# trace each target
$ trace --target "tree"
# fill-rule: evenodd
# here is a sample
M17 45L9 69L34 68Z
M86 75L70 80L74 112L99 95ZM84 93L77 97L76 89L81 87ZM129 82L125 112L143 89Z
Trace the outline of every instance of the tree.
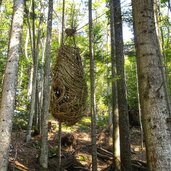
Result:
M120 0L115 0L113 1L114 9L114 23L115 37L116 63L117 81L118 102L119 118L120 139L121 166L121 170L127 170L131 171L131 157L130 146L129 129L128 110L127 100L126 95L126 87L125 83L124 66L124 62L123 43L122 24Z
M31 137L31 133L33 121L33 118L35 110L35 106L36 100L35 102L36 96L36 90L37 78L38 62L38 55L36 55L36 46L35 29L35 4L34 0L32 0L32 10L33 14L32 25L32 40L31 42L32 46L32 50L33 66L33 72L32 85L31 102L30 109L30 113L28 125L26 140L26 142L30 141ZM31 37L31 34L30 35Z
M147 152L147 158L148 166L150 171L165 171L171 170L171 164L170 160L171 152L171 142L170 127L169 117L169 110L166 91L163 68L161 60L161 55L158 37L157 37L155 25L153 5L153 0L132 0L133 9L134 29L136 47L137 63L138 70L139 90L141 107L142 115L142 120L145 137L145 140Z
M51 49L51 45L52 27L52 22L53 4L53 0L49 0L48 21L47 19L47 33L46 42L45 59L45 68L44 73L45 73L44 77L44 81L43 98L42 120L41 135L41 149L40 160L40 164L43 168L47 168L48 166L48 119L49 109L50 91L50 63Z
M65 44L64 43L64 32L65 20L64 22L65 18L65 0L63 0L62 11L62 32L61 41L61 45Z
M58 131L58 144L57 157L58 155L57 164L57 171L60 171L61 165L61 140L62 128L62 124L59 120L58 124L59 122Z
M168 91L167 92L166 91L167 95L169 101L170 92L169 85L169 76L168 71L169 59L170 59L169 55L170 43L169 44L170 38L170 29L169 14L169 9L167 10L167 14L165 17L161 12L162 1L160 4L159 0L155 0L154 3L154 17L156 22L156 26L157 34L159 38L160 42L163 61L164 71L165 84ZM170 108L169 110L171 111L171 102L168 101L169 105L170 103L169 108ZM167 9L169 7L168 5ZM164 3L166 3L165 1Z
M92 43L93 42L92 31L92 0L89 0L89 47L90 63L90 83L91 89L90 87L91 95L91 101L90 99L91 107L91 130L92 146L92 171L97 171L97 155L96 138L96 117L95 100L95 85L94 68L94 59Z
M8 163L9 147L11 139L12 123L12 119L15 107L15 96L16 90L17 76L19 59L22 30L23 21L24 9L24 0L16 0L14 1L13 12L13 17L11 27L10 39L9 43L8 54L8 60L6 66L3 87L2 97L0 111L0 130L1 134L0 145L0 170L2 171L6 171L7 169Z
M3 0L0 0L0 8L1 10L2 1Z
M61 141L62 127L62 122L58 121L58 142L57 146L58 144L57 155L58 156L57 163L57 171L60 171L61 165ZM62 7L62 25L61 32L62 30L61 39L61 46L65 45L64 44L64 34L65 20L65 0L61 1L63 2Z
M7 55L8 49L8 45L9 39L8 37L10 33L10 28L12 17L12 13L13 13L12 9L13 3L10 1L5 2L4 0L4 3L1 4L0 9L0 33L1 37L0 42L1 45L0 50L0 100L1 102L2 91L3 79L5 71L5 67L7 60L6 53Z
M116 64L115 47L115 40L114 23L114 11L113 0L110 0L110 23L111 41L111 51L112 69L112 106L113 124L113 148L114 168L118 169L119 171L120 167L120 163L117 161L120 161L120 147L119 130L119 121L118 104L118 100L117 83L115 77L116 79Z
M41 122L40 124L41 116L41 112L43 112L39 109L42 108L41 103L41 98L43 98L43 95L41 94L41 90L40 87L44 85L43 84L41 80L42 79L38 77L37 83L36 84L35 105L35 116L34 118L35 122L34 124L35 130L39 131L40 134L41 130ZM37 64L38 65L38 60L40 52L40 46L43 34L43 22L44 16L43 18L44 12L44 3L42 2L40 2L42 8L41 11L39 20L39 24L37 32L37 38L35 54L35 59ZM43 77L42 75L43 75L39 69L39 67L37 66L37 72L38 76ZM44 59L40 62L44 63ZM42 96L40 97L39 94L39 92ZM42 57L44 54L44 52L41 53L43 54ZM43 67L42 68L43 70Z

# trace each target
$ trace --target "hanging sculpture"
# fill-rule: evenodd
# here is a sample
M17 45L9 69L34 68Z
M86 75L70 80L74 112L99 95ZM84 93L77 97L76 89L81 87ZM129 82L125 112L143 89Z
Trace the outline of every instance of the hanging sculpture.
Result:
M67 45L61 45L61 46L58 52L58 58L57 58L53 73L53 77L51 91L50 109L52 114L58 121L67 125L73 125L81 119L85 112L86 106L87 89L86 82L84 78L83 66L82 65L80 53L78 48Z

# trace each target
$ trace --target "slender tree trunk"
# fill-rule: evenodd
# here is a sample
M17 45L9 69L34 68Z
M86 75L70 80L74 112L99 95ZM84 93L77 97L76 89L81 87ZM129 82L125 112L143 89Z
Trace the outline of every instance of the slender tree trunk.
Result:
M42 31L42 26L43 18L43 14L41 14L39 22L38 34L35 53L35 57L38 61L39 55L40 46ZM35 125L35 129L38 130L39 130L38 121L39 104L39 95L38 82L40 81L37 81L36 85L35 100L35 122L36 120ZM37 72L38 74L38 70L37 68Z
M62 124L59 120L58 136L58 144L57 157L58 155L57 162L57 171L60 171L61 163L61 136L62 128ZM64 34L65 20L65 0L63 0L62 11L62 24L61 33L62 31L61 38L61 45L64 45ZM59 33L59 43L60 41L60 31Z
M125 74L124 71L124 63L123 44L122 24L121 8L120 5L120 0L113 0L114 10L114 19L115 39L116 54L116 58L117 78L118 76L117 83L118 99L119 119L120 139L120 145L121 165L121 170L124 171L130 171L132 170L131 165L131 155L130 146L129 127L128 112L128 108L126 94Z
M58 155L56 156L58 156L57 165L57 171L60 171L61 161L61 138L62 128L62 124L63 123L59 122L58 135L58 150L57 151Z
M38 117L39 113L38 114L39 110L39 96L38 83L36 86L36 93L35 97L36 95L35 99L36 103L35 106L35 110L34 123L35 128L34 129L35 131L39 131L38 121Z
M1 10L2 0L0 0L0 12L1 14Z
M143 129L144 129L146 147L147 151L147 159L148 163L149 171L167 171L171 170L171 163L170 159L171 153L171 133L170 126L169 117L169 110L167 101L167 97L164 77L163 76L163 69L161 59L161 55L159 41L156 33L154 16L153 5L153 0L132 0L133 9L134 27L136 47L137 59L138 72L139 86L140 100L142 112Z
M50 70L51 46L52 28L52 22L53 4L53 0L49 0L48 18L47 25L47 33L46 42L45 59L45 67L44 74L45 72L44 81L43 98L43 104L42 119L41 138L42 136L41 143L41 148L40 161L40 165L44 168L48 168L48 120L49 108L50 90Z
M136 65L136 73L137 87L137 91L138 105L138 109L139 121L140 125L141 137L141 148L145 147L144 146L144 135L142 123L142 115L140 102L139 87L138 74L138 70Z
M24 0L14 0L13 16L11 28L11 32L9 44L8 55L8 59L6 67L3 85L3 89L2 96L0 111L0 130L1 134L0 143L0 171L7 171L8 164L9 148L10 143L11 139L12 123L12 119L15 107L15 98L17 79L19 56L21 43L22 27L23 23L24 5Z
M33 73L32 88L31 99L31 103L29 119L27 131L26 142L29 142L31 138L31 132L33 123L33 119L35 111L35 106L36 100L35 102L36 94L36 90L37 78L38 62L38 55L36 55L36 46L35 29L35 16L34 18L35 10L35 4L34 0L32 0L32 10L33 14L32 29L33 30L32 33L33 37L32 35L32 43L31 41L32 46L32 50L33 66Z
M111 87L112 85L110 80L109 77L111 69L110 66L111 62L109 61L107 61L106 64L107 69L106 73L107 83L108 90L107 88L107 97L109 97L111 93ZM112 125L113 122L112 119L113 118L112 113L112 105L110 99L110 97L107 101L107 105L108 109L107 107L108 115L108 120L107 124L110 125ZM107 48L106 50L108 55L110 52L111 47L110 38L110 33L109 35L110 30L108 27L107 30L106 34L107 40L106 39L107 43ZM110 128L110 132L109 132L112 137L112 126Z
M91 92L91 101L90 99L91 105L91 130L92 146L92 171L97 171L97 155L96 138L96 112L95 95L95 81L94 70L95 64L93 50L92 44L93 40L92 35L92 0L89 0L89 45L90 61L90 76Z
M35 100L36 90L37 74L37 64L34 64L33 73L32 87L31 100L31 105L30 110L29 121L27 131L26 142L29 142L31 138L31 132L33 123L33 119L35 110Z
M44 72L43 67L40 69L40 80L39 84L40 88L39 95L39 102L40 100L39 104L40 102L39 109L39 125L40 135L41 133L41 129L42 131L41 127L42 127L41 123L43 110L43 99L44 83ZM42 51L42 58L41 60L42 66L44 66L45 56L46 39L47 38L43 38L42 43L41 41Z
M61 41L61 45L65 44L64 43L64 30L65 24L64 26L65 20L64 22L65 18L65 0L63 0L63 4L62 15L62 32Z
M33 53L33 45L32 34L31 28L30 17L30 12L28 12L31 10L30 9L28 9L30 10L29 11L26 13L27 15L27 22L29 33L30 42L31 52ZM29 6L29 7L30 8L31 8L31 0ZM26 0L25 3L26 5ZM32 53L32 57L33 55Z
M29 66L29 70L28 68L29 72L29 76L30 75L28 84L28 88L27 99L29 101L31 101L32 85L33 75L33 70L32 66Z
M113 150L114 168L120 170L120 147L119 130L119 117L118 106L118 102L117 83L116 81L112 81L112 106L113 124ZM115 40L114 23L114 11L113 0L110 0L110 22L111 40L111 53L112 71L112 80L116 80L113 78L116 78L116 64L115 47Z
M32 88L33 72L33 66L29 66L29 69L30 73L28 74L30 74L28 86L28 91L27 98L29 102L31 102L31 98ZM27 16L27 20L28 32L28 36L30 39L30 43L31 51L32 52L33 52L32 37L31 26L29 18L30 18L30 14L28 11ZM27 40L28 39L26 36L26 44L25 42L25 46L28 42L27 41L29 41L29 40ZM27 53L25 53L25 54L27 58ZM25 7L26 5L26 0L25 2ZM26 50L26 45L25 47L25 52ZM30 5L31 3L31 1L30 3L29 5L32 6Z
M158 0L154 0L154 15L156 26L155 24L156 28L157 36L161 38L161 42L160 42L162 54L162 58L164 59L160 59L163 61L164 65L163 68L164 66L164 75L165 85L167 88L167 96L169 107L169 111L171 114L171 103L169 99L170 99L170 90L168 89L169 85L168 64L168 56L166 50L167 49L169 48L169 44L164 44L166 43L164 42L169 42L170 36L169 37L170 33L169 27L171 26L169 26L167 27L168 35L166 39L164 35L164 31L163 29L160 25L161 19L159 18L161 18L160 1ZM167 38L167 41L166 40Z
M25 56L28 61L28 48L29 34L29 29L28 27L27 31L25 43Z
M170 0L168 0L168 7L171 13L171 4Z

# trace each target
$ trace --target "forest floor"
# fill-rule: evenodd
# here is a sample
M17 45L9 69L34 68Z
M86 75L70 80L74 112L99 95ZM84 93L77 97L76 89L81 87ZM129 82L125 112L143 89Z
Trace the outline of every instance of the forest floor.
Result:
M90 125L91 124L87 123L83 125L81 124L73 127L72 129L68 128L63 129L62 133L62 137L74 137L74 139L71 144L72 145L67 145L67 142L62 142L62 164L66 171L87 171L91 170L91 150ZM24 130L17 130L12 133L12 140L10 148L9 171L43 171L39 165L40 143L40 135L33 136L29 143L25 143L26 131ZM97 157L98 155L97 161L98 171L107 171L111 170L112 156L112 141L110 137L108 129L102 129L100 126L97 130L98 134L97 135ZM139 128L131 128L131 154L133 165L137 166L136 167L135 171L139 170L144 171L147 169L143 166L146 166L145 148L142 148L141 143L141 134ZM49 134L49 167L48 171L56 171L57 165L57 136L56 132L52 130Z

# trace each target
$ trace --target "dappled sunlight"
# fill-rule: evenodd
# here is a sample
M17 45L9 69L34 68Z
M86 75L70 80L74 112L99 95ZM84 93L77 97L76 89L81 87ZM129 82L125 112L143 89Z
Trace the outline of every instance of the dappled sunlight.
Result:
M83 168L91 169L92 158L91 154L92 150L91 143L91 135L89 130L87 133L87 126L82 123L82 122L90 124L90 118L86 117L76 125L72 127L63 126L62 131L62 137L67 136L73 135L75 140L73 142L70 146L62 144L62 159L64 166L68 161L72 166L72 159L77 166ZM26 131L20 131L20 133L16 132L12 133L12 149L10 153L10 168L14 167L14 157L15 161L16 168L20 168L20 170L27 171L35 171L40 170L40 168L38 160L40 148L40 142L41 138L40 135L33 136L30 142L28 144L24 143ZM98 160L97 158L98 167L98 171L101 171L111 165L112 161L112 147L113 149L112 141L112 137L110 136L108 126L107 128L99 129L97 131L97 152ZM58 126L57 122L53 122L55 123L54 128L48 132L49 148L49 170L55 170L57 166L57 154ZM140 129L131 129L131 139L132 159L134 162L139 161L144 162L146 161L145 152L145 147L141 148L140 133ZM80 130L80 126L86 126L84 130L83 127Z
M82 164L86 166L90 167L91 162L91 158L90 154L89 154L86 152L79 152L76 157L80 162Z
M141 147L141 145L131 145L131 146L135 153L136 152L144 152L145 151L145 147Z
M86 171L95 170L100 171L123 170L134 170L146 171L148 167L154 169L168 164L162 159L171 156L169 143L170 137L167 130L169 113L169 97L171 93L171 38L170 34L171 26L171 8L170 1L164 0L154 3L152 0L145 4L142 0L129 0L107 1L101 0L91 1L83 0L79 1L51 0L46 1L10 0L0 0L0 32L1 36L0 55L0 100L1 104L0 115L0 169L6 167L9 159L9 171L43 171L42 167L49 171ZM120 164L121 170L116 166ZM170 166L165 170L171 170ZM147 135L144 136L143 129ZM151 10L153 6L156 10ZM161 155L161 146L163 150Z
M89 117L83 117L81 121L83 123L91 123L91 118Z
M9 158L10 166L9 170L11 171L15 169L16 171L16 169L22 171L29 171L29 168L25 166L25 165L18 161L14 161L16 160L13 158Z
M146 151L144 142L142 143L143 140L141 138L141 133L140 128L138 129L135 128L131 129L131 143L132 159L134 160L138 160L144 162L146 162ZM142 144L144 144L143 146L142 148Z

